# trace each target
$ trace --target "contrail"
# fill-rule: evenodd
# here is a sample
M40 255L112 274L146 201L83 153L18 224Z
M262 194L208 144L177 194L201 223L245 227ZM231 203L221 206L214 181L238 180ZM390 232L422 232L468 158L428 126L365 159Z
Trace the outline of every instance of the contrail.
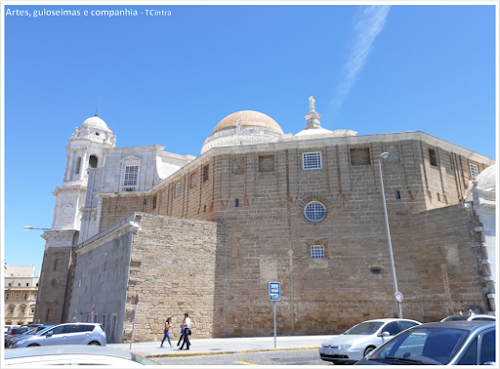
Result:
M337 114L342 104L347 97L351 89L356 82L359 75L371 51L374 40L384 27L386 19L391 6L370 6L363 9L361 14L359 14L359 20L354 29L354 35L353 44L349 52L347 60L342 69L342 76L340 81L335 90L335 97L330 103L334 110L334 115Z

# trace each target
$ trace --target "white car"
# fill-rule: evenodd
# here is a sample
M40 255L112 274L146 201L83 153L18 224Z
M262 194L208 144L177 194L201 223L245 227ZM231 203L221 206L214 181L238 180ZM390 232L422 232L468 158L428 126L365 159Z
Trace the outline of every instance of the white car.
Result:
M320 358L325 361L329 361L338 364L353 364L360 360L377 347L391 340L394 336L407 329L420 324L418 321L407 319L387 318L385 319L379 319L369 320L354 326L341 335L335 336L323 342L319 350Z
M151 360L133 352L125 350L100 346L68 345L62 346L34 347L21 348L14 350L5 350L4 366L18 366L24 368L30 368L43 366L60 365L99 365L100 368L104 365L124 368L145 365L160 365Z
M472 314L474 315L451 315L441 320L441 322L450 321L488 321L492 322L496 321L496 317L492 315L491 315Z

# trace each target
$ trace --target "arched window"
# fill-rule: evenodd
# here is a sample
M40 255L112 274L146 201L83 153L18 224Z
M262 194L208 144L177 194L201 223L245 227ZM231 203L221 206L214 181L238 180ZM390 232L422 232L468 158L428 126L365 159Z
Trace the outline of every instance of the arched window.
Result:
M75 174L79 174L80 173L81 161L81 157L78 157L76 161L76 163Z
M90 168L97 168L98 164L98 159L95 155L91 155L89 159L89 164Z

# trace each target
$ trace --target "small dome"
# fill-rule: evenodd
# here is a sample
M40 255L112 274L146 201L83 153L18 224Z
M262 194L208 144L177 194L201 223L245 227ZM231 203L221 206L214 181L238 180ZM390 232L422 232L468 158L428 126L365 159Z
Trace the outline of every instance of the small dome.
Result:
M247 127L251 126L263 128L281 134L285 134L281 128L276 121L267 115L256 111L247 110L233 113L229 115L220 121L214 129L212 134L222 130L238 127Z
M86 128L91 128L98 129L106 131L112 131L108 128L107 124L98 116L96 115L87 119L82 123L81 127Z
M478 188L482 190L492 190L496 189L496 164L495 164L483 170L476 178L477 183L478 181L477 188Z

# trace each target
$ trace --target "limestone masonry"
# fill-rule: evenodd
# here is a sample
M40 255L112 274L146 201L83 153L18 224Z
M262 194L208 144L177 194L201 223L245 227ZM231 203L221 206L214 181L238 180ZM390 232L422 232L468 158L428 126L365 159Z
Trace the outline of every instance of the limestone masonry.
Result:
M98 116L90 118L77 128L69 141L64 183L55 190L56 204L52 229L42 236L47 240L34 321L52 324L69 321L101 321L109 342L130 341L136 294L140 296L133 340L161 340L165 318L173 316L172 336L178 336L183 313L188 312L193 322L193 338L273 335L273 306L269 299L269 282L281 282L281 300L277 305L278 335L334 334L366 319L395 316L396 312L377 156L386 151L389 155L382 165L398 286L404 297L403 316L425 322L470 309L487 314L495 311L496 245L494 160L422 132L408 132L359 136L352 130L331 131L323 129L311 95L305 130L295 135L285 133L271 117L255 111L240 111L224 118L205 141L200 157L163 152L164 146L117 148L115 135Z

